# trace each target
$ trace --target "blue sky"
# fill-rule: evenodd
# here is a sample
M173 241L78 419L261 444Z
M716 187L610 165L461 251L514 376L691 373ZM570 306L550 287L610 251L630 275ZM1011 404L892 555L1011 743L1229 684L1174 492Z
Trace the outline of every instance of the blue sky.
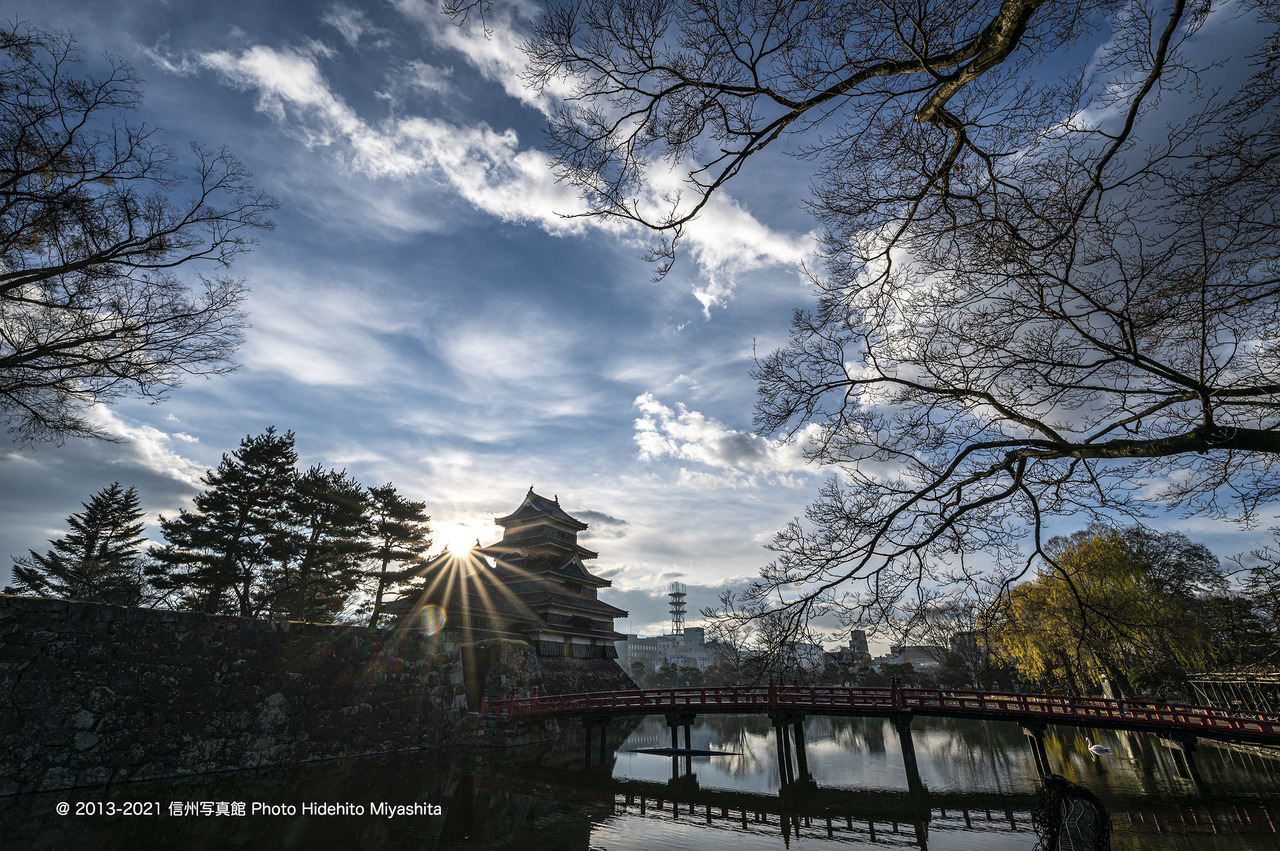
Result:
M488 39L476 28L457 29L427 0L322 3L66 2L4 2L4 17L74 32L93 71L105 50L128 60L145 80L145 102L135 118L156 126L179 154L190 141L227 146L254 172L256 185L279 200L275 230L232 269L252 286L248 334L235 375L189 382L160 406L128 401L96 414L118 441L20 447L0 445L0 584L8 580L11 555L43 549L81 502L113 480L137 487L151 519L190 503L200 476L243 438L271 426L295 431L302 463L342 467L368 486L389 481L429 506L439 543L495 539L493 519L514 509L530 485L592 525L586 543L600 552L596 571L615 582L606 599L633 613L619 628L644 634L666 630L666 585L677 579L690 585L690 610L713 603L718 588L747 581L770 556L762 546L815 496L822 472L805 466L799 449L752 434L752 348L765 353L784 343L792 310L812 302L800 265L814 262L814 225L803 209L812 166L772 152L754 162L691 228L675 271L654 284L643 233L560 215L582 209L569 188L556 183L539 145L547 103L521 85L518 41L536 4L500 4ZM1223 556L1245 551L1270 537L1207 518L1169 518L1158 525L1180 529Z
M678 578L691 586L690 609L713 603L715 586L752 576L769 555L761 546L813 496L818 474L803 465L799 451L751 434L753 344L766 352L784 341L792 309L810 300L798 268L813 252L812 224L801 208L808 171L785 157L762 163L698 222L672 275L654 284L642 233L559 216L581 208L570 190L556 183L539 148L545 105L521 85L515 43L522 20L497 17L490 37L456 28L422 0L352 3L6 2L4 16L74 33L92 70L106 50L130 62L146 82L138 119L157 126L178 153L191 141L230 147L280 203L274 231L232 269L252 286L249 330L237 374L187 383L158 407L133 401L97 413L118 441L0 449L0 557L43 549L81 502L115 479L137 488L152 518L188 503L200 475L242 439L271 425L295 431L302 462L344 467L367 486L390 481L429 506L439 540L497 537L492 518L513 510L531 484L589 522L599 572L615 582L610 600L632 611L628 631L662 630L667 583ZM1 559L0 582L8 580L10 558Z

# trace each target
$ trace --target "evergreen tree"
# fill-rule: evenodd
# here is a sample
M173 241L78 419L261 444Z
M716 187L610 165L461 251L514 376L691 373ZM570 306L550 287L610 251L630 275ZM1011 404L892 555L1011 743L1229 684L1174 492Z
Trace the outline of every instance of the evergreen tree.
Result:
M145 587L141 550L144 545L142 515L136 488L122 489L119 482L114 482L81 505L85 511L67 517L70 532L62 538L51 540L52 549L44 555L29 550L29 555L14 558L14 585L5 589L6 593L28 593L40 596L137 606L144 599Z
M425 503L411 501L399 494L393 484L389 483L381 487L369 489L373 527L372 573L374 578L373 605L369 626L376 626L381 615L384 595L397 587L408 583L431 545L429 519L425 512ZM392 564L401 564L400 570L392 570Z
M266 573L276 564L287 561L296 550L291 509L297 461L292 430L281 435L272 426L261 435L244 437L238 450L223 457L219 467L201 478L207 489L195 497L195 511L182 510L174 519L161 518L162 532L169 545L157 554L159 565L154 580L158 587L175 589L183 594L183 603L201 612L255 616L272 602L272 591L266 583Z
M267 583L272 593L272 611L295 619L331 623L359 584L363 560L372 548L368 538L372 528L368 495L362 486L343 471L325 470L317 464L297 478L289 501L294 531L292 552L268 572Z

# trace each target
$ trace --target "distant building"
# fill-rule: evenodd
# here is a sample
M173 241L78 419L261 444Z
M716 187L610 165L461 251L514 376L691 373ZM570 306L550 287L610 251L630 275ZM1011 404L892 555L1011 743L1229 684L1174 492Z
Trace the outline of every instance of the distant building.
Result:
M828 657L848 673L852 673L862 666L871 664L872 659L869 648L866 631L858 629L851 630L849 643L847 647L841 647L827 653Z
M619 663L628 672L632 661L640 660L650 672L669 662L683 666L705 669L714 663L718 657L715 643L706 643L704 627L684 626L681 634L647 637L631 634L616 643Z
M876 660L880 665L887 664L910 664L917 668L939 667L945 659L948 651L946 647L938 645L891 645L889 654Z
M475 546L465 555L441 554L417 571L425 579L424 589L388 604L387 611L410 617L433 605L443 612L444 628L458 633L465 642L497 637L519 637L532 643L540 656L585 659L617 659L614 642L625 637L613 629L613 620L628 613L597 598L600 589L611 587L611 582L589 572L583 563L598 555L577 543L577 534L589 526L566 513L555 498L546 499L530 489L518 509L494 522L505 530L501 541L486 547Z
M841 664L854 667L871 662L871 658L866 631L858 629L851 630L849 643L847 647L841 647L829 653L834 658Z

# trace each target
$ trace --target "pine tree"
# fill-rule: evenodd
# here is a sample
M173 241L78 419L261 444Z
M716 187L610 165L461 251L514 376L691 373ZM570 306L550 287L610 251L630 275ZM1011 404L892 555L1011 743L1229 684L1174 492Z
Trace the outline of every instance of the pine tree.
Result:
M137 605L144 600L143 560L141 551L144 544L142 515L136 488L122 489L119 482L115 482L82 504L84 511L67 517L70 532L62 538L51 540L52 549L43 556L35 552L14 559L14 586L5 589L7 593L30 593L35 595L125 605Z
M431 544L429 518L425 513L425 503L411 501L400 495L393 484L389 483L381 487L370 489L371 513L374 524L372 562L375 569L370 571L374 579L373 606L369 626L376 626L381 615L384 595L409 581ZM397 562L402 566L399 570L393 570L391 566Z
M368 539L371 528L368 496L362 486L343 471L325 470L316 464L296 479L289 502L294 530L294 551L268 573L268 583L273 596L272 612L296 619L317 622L332 622L359 583L361 564L371 549Z
M286 562L296 550L290 504L297 473L293 431L281 435L271 426L262 435L245 437L234 454L224 455L218 468L201 477L207 489L194 498L195 511L182 510L174 519L161 518L162 533L169 545L156 554L160 567L153 580L158 587L175 589L183 595L182 602L198 611L256 616L273 601L265 576L274 564Z

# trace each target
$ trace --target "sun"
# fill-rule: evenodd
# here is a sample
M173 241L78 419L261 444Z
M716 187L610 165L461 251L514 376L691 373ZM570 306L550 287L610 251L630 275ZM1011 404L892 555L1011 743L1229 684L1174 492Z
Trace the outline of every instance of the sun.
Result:
M476 545L478 539L483 544L485 540L485 534L493 536L487 527L483 527L475 521L442 521L433 531L433 538L436 545L442 550L446 548L454 555L463 555Z

